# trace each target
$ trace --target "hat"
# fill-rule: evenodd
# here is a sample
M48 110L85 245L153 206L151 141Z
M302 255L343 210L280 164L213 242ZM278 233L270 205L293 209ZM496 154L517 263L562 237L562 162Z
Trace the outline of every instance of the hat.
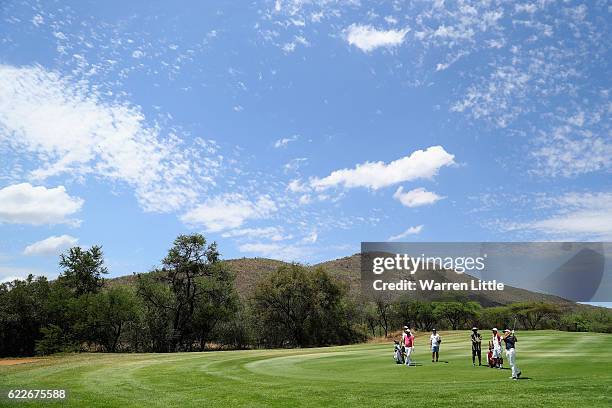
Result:
M492 331L498 331L498 329L497 328L493 328Z
M511 332L511 330L509 329L505 329L504 332Z
M403 328L404 330L408 330L410 328L408 326L404 326Z
M435 332L437 330L434 328L433 327L432 332Z
M472 327L472 331L476 331L479 329L476 327Z

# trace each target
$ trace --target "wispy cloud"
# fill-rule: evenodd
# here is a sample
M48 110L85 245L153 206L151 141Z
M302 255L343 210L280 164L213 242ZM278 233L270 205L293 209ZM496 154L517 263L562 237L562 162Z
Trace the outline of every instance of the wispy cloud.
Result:
M540 129L539 133L532 139L530 155L536 163L531 173L548 177L573 177L583 174L604 171L610 171L612 167L612 130L611 126L612 106L608 99L607 91L584 102L581 107L575 110L549 115L548 120L550 128L546 127Z
M299 139L299 135L292 135L292 136L284 138L279 139L274 143L274 147L277 148L281 148L286 147L291 143L296 141Z
M259 228L248 228L234 229L223 233L222 236L228 238L252 238L265 239L273 241L281 241L293 238L292 236L285 233L281 228L277 227L261 227Z
M536 198L536 204L541 208L542 216L525 221L502 221L497 225L504 231L528 232L535 235L535 239L584 240L602 240L607 241L612 240L612 193L607 192L591 193L584 193L572 192L555 197L545 196Z
M296 172L304 165L308 162L308 158L294 158L288 162L284 165L283 166L284 171L287 172Z
M397 235L394 235L388 238L388 241L396 241L407 237L413 235L418 235L422 230L424 226L422 225L417 225L419 226L414 226L410 227L401 233Z
M52 176L67 175L78 178L91 174L112 180L123 182L132 187L141 206L147 211L173 211L196 199L210 181L216 167L204 165L215 160L204 156L202 150L185 148L182 141L175 133L162 137L159 127L147 125L140 107L126 103L104 102L98 92L85 81L75 83L55 72L47 70L39 66L19 67L0 65L0 144L6 144L37 156L40 166L30 171L29 178L44 180Z
M368 53L378 48L391 48L396 47L402 44L409 29L393 29L385 30L377 29L369 25L351 24L345 31L345 40L351 45L355 46L364 52Z
M181 216L181 220L189 225L202 226L209 232L218 232L241 227L245 221L252 219L260 219L268 216L277 210L276 204L267 196L261 196L253 202L241 194L235 193L228 193L210 199L203 203L198 205Z

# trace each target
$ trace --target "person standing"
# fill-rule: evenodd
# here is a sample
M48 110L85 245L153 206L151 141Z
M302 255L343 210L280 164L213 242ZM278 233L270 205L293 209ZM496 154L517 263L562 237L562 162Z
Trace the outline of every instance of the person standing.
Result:
M434 328L430 337L430 344L432 355L432 362L434 362L434 356L435 358L435 362L438 362L439 354L439 349L441 341L441 337L437 333L436 329Z
M478 331L477 327L473 327L472 330L471 338L472 354L472 358L473 366L475 366L475 358L477 355L479 363L479 366L481 366L481 346L482 338L480 334Z
M502 349L501 338L498 332L497 328L492 328L492 335L493 357L496 368L501 369L503 368L503 364L501 363L502 359Z
M512 375L510 378L514 380L518 380L521 376L521 372L516 363L516 355L515 346L517 342L516 336L514 334L514 330L505 329L503 339L505 343L506 349L506 355L508 359L512 371Z
M404 326L404 332L402 335L402 344L404 347L405 359L405 363L406 367L409 367L411 362L411 355L414 349L414 337L411 332L408 326Z

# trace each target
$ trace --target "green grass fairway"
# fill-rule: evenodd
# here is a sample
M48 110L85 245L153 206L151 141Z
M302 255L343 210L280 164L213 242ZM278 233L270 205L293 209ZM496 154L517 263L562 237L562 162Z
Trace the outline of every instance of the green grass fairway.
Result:
M514 407L569 407L584 406L597 407L612 406L612 335L603 334L544 331L518 333L517 361L525 379L514 381L508 379L510 371L471 366L469 331L442 333L441 362L432 365L425 337L417 337L415 358L418 366L409 368L397 365L392 360L392 344L372 344L325 348L290 350L266 350L165 354L85 354L53 357L32 363L0 367L0 389L67 389L70 395L65 403L41 401L31 403L0 400L2 406L30 406L126 407L279 406L345 406L349 407L396 406L440 406L459 407L502 403Z

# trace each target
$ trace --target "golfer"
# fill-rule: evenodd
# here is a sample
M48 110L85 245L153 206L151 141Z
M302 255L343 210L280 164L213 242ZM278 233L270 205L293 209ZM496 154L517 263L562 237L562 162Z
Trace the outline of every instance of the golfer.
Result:
M411 332L408 326L404 326L404 331L402 335L402 344L404 347L405 358L405 362L406 368L410 366L411 359L411 355L414 349L414 337Z
M510 378L514 380L518 380L521 376L521 372L516 363L516 356L515 345L517 340L514 334L514 330L505 329L503 339L505 343L506 349L506 355L512 370L512 375Z
M503 364L501 363L502 355L502 349L501 338L498 332L497 328L492 328L492 335L493 357L496 368L501 369L503 368Z
M475 366L475 357L478 356L479 366L481 366L481 346L482 338L480 334L477 327L473 327L472 330L471 338L472 354L472 358L473 366Z
M440 337L437 333L436 329L434 328L430 337L430 345L432 353L432 362L434 362L434 356L435 358L435 362L438 362L439 354L439 349L441 341Z

